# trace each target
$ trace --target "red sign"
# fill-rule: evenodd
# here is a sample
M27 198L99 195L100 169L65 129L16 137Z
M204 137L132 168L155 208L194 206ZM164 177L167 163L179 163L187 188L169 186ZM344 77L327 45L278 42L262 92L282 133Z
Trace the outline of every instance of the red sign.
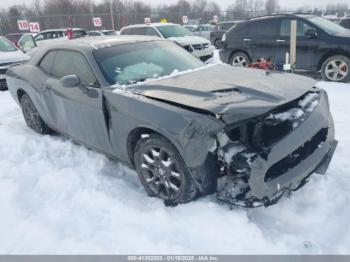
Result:
M146 24L151 24L151 18L149 17L148 17L144 18L145 25Z
M19 30L24 31L29 30L29 24L27 20L17 20L18 28Z
M41 31L40 28L40 26L38 22L30 22L29 25L30 32L32 32L36 33Z
M102 25L102 21L100 17L94 17L93 19L93 23L95 27L101 27Z

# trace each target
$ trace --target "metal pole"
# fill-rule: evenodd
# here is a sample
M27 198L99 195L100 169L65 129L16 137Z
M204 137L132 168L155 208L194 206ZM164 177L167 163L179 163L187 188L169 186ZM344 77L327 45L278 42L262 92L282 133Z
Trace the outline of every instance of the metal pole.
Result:
M110 7L109 5L110 9L110 14L112 27L113 31L115 31L114 16L113 15L112 4L112 0L110 0Z
M294 70L296 62L296 51L297 33L297 20L291 20L291 26L290 43L290 63L292 71L293 73L294 71Z

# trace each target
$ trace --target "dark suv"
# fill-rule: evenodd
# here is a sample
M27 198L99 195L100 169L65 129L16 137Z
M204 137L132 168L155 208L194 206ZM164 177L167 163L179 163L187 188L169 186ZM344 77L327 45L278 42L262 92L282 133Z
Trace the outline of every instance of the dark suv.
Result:
M290 20L297 20L297 46L296 69L316 72L321 71L322 78L329 81L346 82L350 81L350 31L337 24L318 16L301 14L278 15L255 18L249 20L238 24L229 30L223 38L224 42L220 54L221 59L226 63L233 65L239 65L246 66L262 58L268 59L272 60L275 64L283 64L285 61L286 52L289 52L290 38Z
M210 40L213 45L218 49L221 48L222 40L222 36L233 26L239 22L242 22L240 21L224 21L226 22L221 22L216 25L213 31L210 32Z

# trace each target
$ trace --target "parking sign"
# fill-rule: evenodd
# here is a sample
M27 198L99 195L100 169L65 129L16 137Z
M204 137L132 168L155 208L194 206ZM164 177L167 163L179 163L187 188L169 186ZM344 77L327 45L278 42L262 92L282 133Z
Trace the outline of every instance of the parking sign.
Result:
M93 23L95 27L101 27L102 25L102 21L100 17L94 17L93 19Z
M220 22L219 21L219 17L216 15L213 16L213 21L216 23Z
M188 16L184 16L182 17L183 23L183 24L187 24L188 22Z
M151 24L151 18L149 17L148 17L144 18L145 25L146 24Z
M29 24L27 20L17 20L18 28L19 30L24 31L29 30Z
M30 22L29 25L30 32L31 32L35 33L40 32L40 26L38 22Z

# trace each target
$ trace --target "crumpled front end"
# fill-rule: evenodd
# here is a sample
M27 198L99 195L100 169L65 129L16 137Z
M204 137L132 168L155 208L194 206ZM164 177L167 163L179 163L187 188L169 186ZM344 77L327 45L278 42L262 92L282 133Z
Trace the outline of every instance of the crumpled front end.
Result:
M217 183L217 198L235 205L247 207L267 206L276 202L287 191L296 190L306 183L309 176L314 172L324 174L331 160L337 144L334 135L334 124L329 109L327 94L322 89L307 93L298 99L281 107L263 116L230 126L217 135L218 146L216 150L220 164L221 175Z

